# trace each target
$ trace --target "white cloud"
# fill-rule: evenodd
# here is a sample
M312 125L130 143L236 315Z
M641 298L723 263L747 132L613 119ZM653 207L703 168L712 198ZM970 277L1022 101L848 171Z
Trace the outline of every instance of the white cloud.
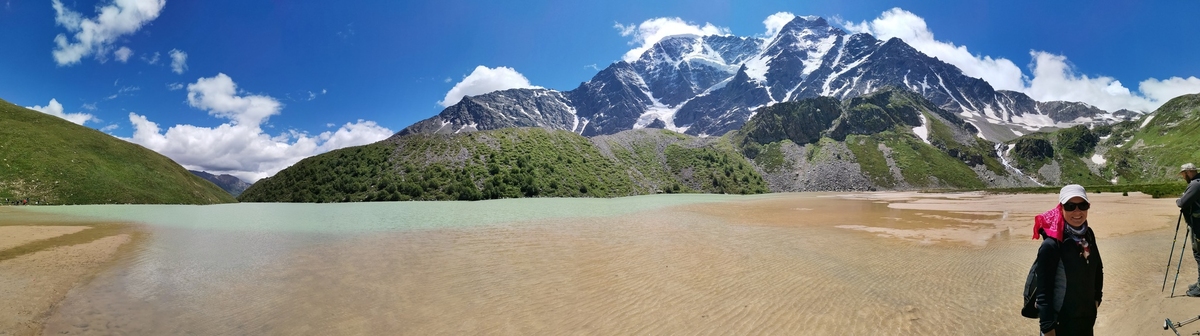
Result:
M186 52L181 51L177 49L172 49L169 53L169 55L172 60L171 65L173 73L174 72L177 74L181 74L186 71L188 67L186 63L188 56Z
M130 48L126 47L122 47L117 50L114 53L115 58L120 62L127 63L128 59L132 56L133 52Z
M118 92L111 95L105 98L105 100L110 100L115 99L122 96L132 96L134 92L139 91L141 87L131 86L126 86L118 90Z
M216 174L230 174L248 181L253 181L270 176L306 157L345 147L373 143L390 137L394 132L371 121L360 120L342 125L336 130L313 135L293 129L272 137L260 127L271 116L280 114L283 105L270 96L239 94L236 84L225 73L209 78L201 78L187 86L189 105L204 110L210 115L230 121L215 127L205 127L190 125L175 125L163 131L158 124L137 113L129 113L129 119L134 128L133 136L127 140L139 144L169 157L189 169L207 171Z
M1139 89L1147 98L1155 101L1164 102L1184 94L1191 94L1200 92L1200 78L1192 76L1186 79L1178 77L1172 77L1166 80L1158 80L1153 78L1142 81L1139 85Z
M169 91L173 91L180 90L184 88L184 85L181 83L168 83L170 84L166 84L166 86Z
M438 104L447 107L457 103L465 96L472 96L502 90L516 88L537 88L532 86L527 78L512 68L504 67L489 68L481 65L475 68L473 72L454 86Z
M105 132L110 132L114 130L119 129L120 126L117 124L110 124L100 129L100 131Z
M1161 104L1141 96L1134 94L1117 80L1110 77L1101 76L1093 78L1086 75L1077 74L1073 67L1069 64L1066 57L1045 52L1035 51L1030 53L1033 60L1031 64L1034 76L1025 92L1036 100L1043 101L1063 100L1068 101L1082 101L1102 109L1112 111L1120 109L1127 109L1145 111L1151 111Z
M621 36L632 36L633 40L629 44L639 46L625 53L622 59L628 62L633 62L656 43L668 36L687 34L703 36L714 35L727 35L732 33L728 28L716 26L706 22L703 26L689 23L679 18L667 18L663 17L644 21L637 25L623 25L617 22L613 27L619 30Z
M148 57L144 55L140 58L145 62L152 65L157 64L157 63L160 59L160 54L159 52L155 52L149 57Z
M957 46L952 43L935 40L933 33L929 30L923 18L899 8L892 8L870 22L863 22L857 25L842 23L847 29L870 33L880 40L886 40L896 36L923 53L959 67L968 76L984 79L997 89L1021 91L1024 87L1024 76L1021 69L1008 59L972 55L965 46Z
M767 30L765 35L769 38L774 37L786 24L794 19L795 15L789 12L778 12L767 17L763 22Z
M956 66L969 76L983 79L995 88L1022 92L1039 101L1061 100L1082 102L1110 111L1125 109L1150 112L1177 95L1200 92L1200 78L1190 77L1186 79L1175 77L1166 80L1146 79L1139 84L1139 92L1131 91L1114 78L1081 74L1069 63L1066 56L1040 51L1031 51L1032 61L1030 65L1032 76L1028 76L1009 59L970 54L966 46L958 46L949 42L937 41L921 17L899 8L894 8L883 13L876 19L855 24L851 22L839 22L849 31L870 33L882 40L898 37L921 52Z
M194 83L187 85L187 98L189 105L203 110L207 110L210 115L231 120L235 124L253 125L257 126L269 117L279 113L283 106L280 102L271 97L258 95L238 96L237 87L230 77L220 72L218 75L210 78L200 78Z
M59 34L54 39L56 46L52 52L54 59L60 67L79 63L82 57L94 54L103 59L110 49L112 43L122 36L132 34L149 22L157 18L165 4L165 0L115 0L110 4L96 7L97 16L93 18L84 18L82 14L65 7L60 0L52 0L52 6L56 13L55 22L74 35L70 37L65 34Z
M62 105L54 99L52 98L46 106L38 106L26 107L29 109L37 111L64 119L77 124L82 125L89 121L100 121L96 117L91 114L85 113L64 113L64 109Z

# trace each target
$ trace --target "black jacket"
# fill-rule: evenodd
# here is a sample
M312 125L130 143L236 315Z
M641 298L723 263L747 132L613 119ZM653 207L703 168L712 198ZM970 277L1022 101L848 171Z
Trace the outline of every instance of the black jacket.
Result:
M1082 246L1066 236L1070 233L1064 233L1064 238L1062 242L1050 237L1045 237L1037 255L1038 265L1037 274L1039 283L1036 299L1039 310L1040 328L1043 333L1057 328L1059 319L1074 319L1095 318L1097 314L1097 305L1102 300L1103 274L1102 260L1092 231L1089 227L1084 235L1089 245L1090 255L1084 260ZM1055 311L1052 303L1056 288L1063 288L1063 286L1056 286L1058 265L1060 257L1066 276L1066 294L1062 303L1061 311Z
M1198 201L1200 201L1200 178L1190 180L1184 193L1176 202L1178 207L1180 207L1185 219L1189 225L1194 225L1193 221L1198 213L1200 215L1200 207L1197 206Z

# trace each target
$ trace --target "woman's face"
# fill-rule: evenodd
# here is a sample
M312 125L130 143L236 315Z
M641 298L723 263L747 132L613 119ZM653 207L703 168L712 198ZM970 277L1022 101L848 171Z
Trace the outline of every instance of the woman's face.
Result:
M1067 201L1068 204L1063 204L1063 216L1066 222L1073 227L1080 227L1087 219L1088 210L1080 209L1080 205L1087 203L1082 197L1074 197ZM1074 208L1074 211L1068 211L1067 207Z

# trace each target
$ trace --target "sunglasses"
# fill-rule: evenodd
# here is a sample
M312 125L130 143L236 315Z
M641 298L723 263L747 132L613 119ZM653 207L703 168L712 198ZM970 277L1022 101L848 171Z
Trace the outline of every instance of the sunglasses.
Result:
M1086 202L1075 203L1071 202L1061 204L1064 211L1073 211L1077 209L1084 211L1088 211L1090 207L1090 203Z

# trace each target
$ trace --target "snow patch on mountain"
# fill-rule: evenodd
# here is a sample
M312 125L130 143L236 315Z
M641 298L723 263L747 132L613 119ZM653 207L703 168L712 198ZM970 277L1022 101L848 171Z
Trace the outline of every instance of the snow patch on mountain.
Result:
M919 137L927 144L931 144L928 138L928 134L927 121L923 113L918 114L922 125L912 128L913 132Z
M1149 122L1153 119L1155 115L1148 115L1145 120L1140 124L1139 128L1143 128L1147 126Z
M837 35L831 35L823 39L818 40L812 48L814 52L809 52L809 58L803 61L804 67L802 71L803 76L807 76L815 71L822 65L822 61L826 54L834 47L839 36Z

